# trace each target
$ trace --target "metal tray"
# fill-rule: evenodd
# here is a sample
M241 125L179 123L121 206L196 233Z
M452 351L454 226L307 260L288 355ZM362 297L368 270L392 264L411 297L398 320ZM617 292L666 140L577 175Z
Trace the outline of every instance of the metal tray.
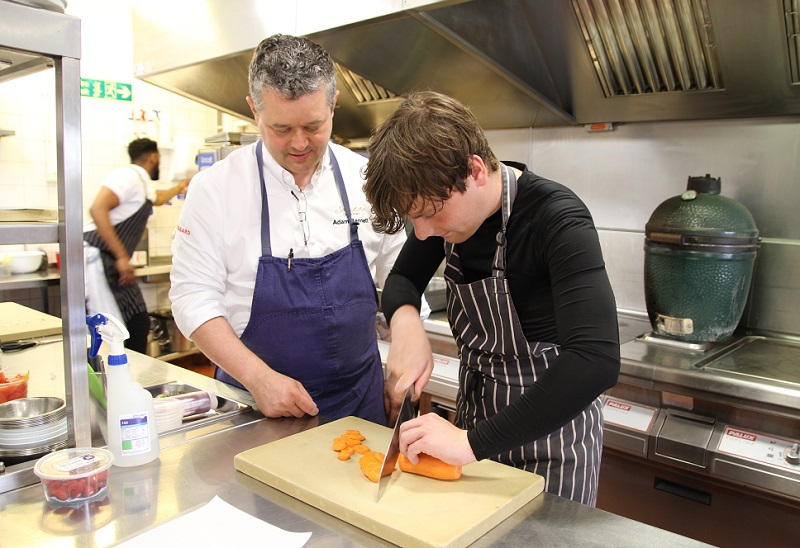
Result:
M188 416L183 418L183 424L179 427L165 431L168 432L175 432L218 421L251 410L251 406L241 403L220 395L212 391L215 395L218 401L217 407L205 413ZM180 381L173 381L146 387L146 389L155 397L162 395L167 396L172 396L191 393L206 390Z

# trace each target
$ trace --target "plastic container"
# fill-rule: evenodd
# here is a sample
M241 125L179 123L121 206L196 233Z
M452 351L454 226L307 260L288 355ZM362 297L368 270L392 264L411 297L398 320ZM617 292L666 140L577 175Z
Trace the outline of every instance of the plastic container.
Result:
M195 415L204 414L218 407L218 399L214 393L207 391L196 391L187 393L170 396L157 396L154 400L157 406L159 401L169 400L181 402L183 408L182 416L186 417Z
M70 448L48 454L38 460L34 467L34 472L41 480L46 500L52 504L66 505L82 503L102 497L107 491L109 469L112 465L114 458L112 453L102 448L90 448Z
M171 398L156 398L153 400L154 406L156 423L158 432L161 433L181 426L183 422L184 412L184 405L182 401Z
M117 319L109 315L98 314L86 317L92 336L92 345L89 353L90 359L95 357L103 340L109 345L109 353L106 363L107 393L106 391L108 448L114 454L114 465L124 467L136 466L150 462L158 458L160 451L158 439L158 431L152 395L133 379L123 345L129 334L124 325Z

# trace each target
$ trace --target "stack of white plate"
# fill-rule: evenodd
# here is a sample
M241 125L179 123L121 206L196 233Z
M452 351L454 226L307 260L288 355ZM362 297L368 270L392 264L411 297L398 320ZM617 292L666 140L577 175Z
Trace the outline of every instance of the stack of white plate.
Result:
M0 405L0 458L12 459L18 457L29 457L41 455L67 446L67 424L65 403L63 399L51 397L30 397L10 401Z

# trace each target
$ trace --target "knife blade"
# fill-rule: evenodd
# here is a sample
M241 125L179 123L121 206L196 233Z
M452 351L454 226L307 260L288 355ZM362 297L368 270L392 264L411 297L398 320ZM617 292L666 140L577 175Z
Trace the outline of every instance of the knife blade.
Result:
M399 430L402 423L414 417L415 412L411 402L413 394L413 386L410 386L407 390L402 403L387 450L382 464L376 492L376 501L377 503L390 480L391 474L395 467L399 454Z

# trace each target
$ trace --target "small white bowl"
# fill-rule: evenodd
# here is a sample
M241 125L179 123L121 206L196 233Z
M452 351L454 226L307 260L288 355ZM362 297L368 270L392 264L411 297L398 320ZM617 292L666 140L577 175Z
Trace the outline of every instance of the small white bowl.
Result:
M40 268L45 254L43 251L18 251L14 252L8 252L5 254L11 257L11 261L10 270L12 274L21 274L34 272Z

